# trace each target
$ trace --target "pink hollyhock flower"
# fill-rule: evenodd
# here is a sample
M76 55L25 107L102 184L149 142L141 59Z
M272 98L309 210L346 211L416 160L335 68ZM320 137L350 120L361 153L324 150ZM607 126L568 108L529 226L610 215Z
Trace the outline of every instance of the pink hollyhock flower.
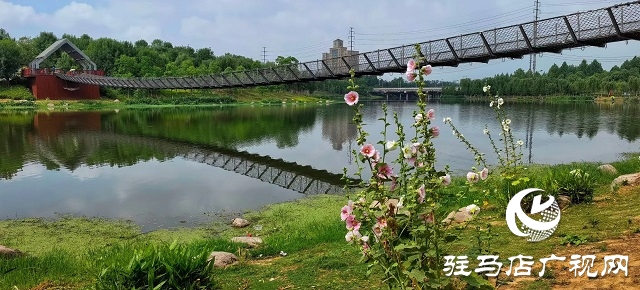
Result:
M378 166L378 162L380 161L380 153L377 149L374 155L371 159L371 169L375 171Z
M374 156L376 152L376 151L373 145L371 144L367 144L363 146L362 147L360 152L365 156L370 158Z
M368 254L370 250L370 247L368 243L369 242L363 242L362 247L362 251L363 255L367 255ZM365 236L361 238L362 241L362 238L367 237L367 241L368 241L368 236Z
M391 184L389 189L390 191L394 191L396 189L397 185L397 176L392 176L391 179Z
M419 113L414 117L415 123L418 123L423 120L423 115Z
M416 165L417 158L416 157L413 157L406 159L407 163L409 163L413 165L413 166L417 166Z
M479 175L477 173L473 172L468 172L466 176L469 183L476 183L479 179Z
M488 178L488 170L489 169L485 168L480 172L480 179L485 180Z
M433 212L428 213L430 214L426 214L422 215L423 220L424 218L425 223L429 223L433 224L434 222L434 216Z
M416 68L416 64L414 60L412 59L410 59L407 64L407 72L413 72Z
M382 217L377 217L376 220L376 225L382 229L383 228L387 227L387 222L385 218L381 216Z
M353 201L351 200L349 200L347 205L343 206L341 210L341 220L344 221L350 216L352 215L353 209Z
M406 76L408 81L411 82L412 82L416 79L417 75L416 73L412 72L408 72L410 71L406 72Z
M361 224L360 222L355 219L355 216L351 215L346 219L346 228L351 231L359 231Z
M350 231L346 234L345 238L347 242L352 243L358 240L362 237L359 231Z
M378 177L388 179L393 175L393 172L392 167L385 163L378 167Z
M450 185L451 183L451 178L449 174L448 174L444 176L441 176L440 178L441 180L443 185L446 186Z
M427 113L427 118L430 119L434 119L435 117L435 113L434 109L430 109Z
M431 128L430 131L432 137L438 137L440 133L440 130L438 126L435 126Z
M422 145L421 143L413 143L411 149L412 154L414 154L414 155L418 153Z
M432 66L430 65L426 65L421 68L422 73L426 76L430 75L432 72Z
M346 103L350 106L352 106L358 103L359 98L359 94L358 93L354 91L350 91L350 92L344 95L344 99Z
M372 228L372 231L376 240L380 239L383 233L383 231L379 224L375 224Z
M425 187L423 183L419 188L418 191L418 201L419 203L423 203L425 199L426 195Z

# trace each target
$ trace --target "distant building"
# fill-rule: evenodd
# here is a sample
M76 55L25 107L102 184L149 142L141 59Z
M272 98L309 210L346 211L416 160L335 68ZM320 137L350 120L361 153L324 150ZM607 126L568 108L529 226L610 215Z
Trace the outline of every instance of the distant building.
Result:
M349 69L342 60L341 57L345 57L345 59L351 68L355 69L357 71L359 68L359 64L358 57L349 57L360 53L357 51L352 51L344 47L343 40L339 39L333 40L333 47L329 49L329 53L323 53L322 59L327 65L331 71L336 72L348 72Z

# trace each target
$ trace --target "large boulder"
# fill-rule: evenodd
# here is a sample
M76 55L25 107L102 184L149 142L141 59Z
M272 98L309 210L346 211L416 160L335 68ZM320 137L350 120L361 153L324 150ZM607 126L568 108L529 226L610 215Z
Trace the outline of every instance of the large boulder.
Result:
M617 187L630 185L628 186L635 186L640 184L640 172L636 173L623 175L620 176L615 179L614 180L611 185L612 190L616 188Z
M209 262L214 261L214 267L217 268L225 268L232 265L236 264L239 260L237 256L232 253L216 251L215 251L210 254L210 255L207 261Z
M456 211L452 211L442 222L446 224L461 224L469 221L473 219L479 212L479 208L475 205L469 205L469 206L461 208Z
M0 257L7 258L13 258L18 257L24 255L21 251L14 249L13 249L0 245Z
M597 168L602 172L608 174L617 174L617 171L615 167L614 167L610 164L603 164L605 165L601 165Z
M233 237L231 240L232 242L239 243L247 244L250 247L256 247L262 244L263 240L259 237L252 237L245 236L241 237Z
M242 218L235 218L232 222L232 226L238 228L242 228L247 226L251 223L247 220Z
M563 195L559 195L556 199L557 202L560 209L560 210L564 210L566 208L570 205L571 205L571 200L569 196Z

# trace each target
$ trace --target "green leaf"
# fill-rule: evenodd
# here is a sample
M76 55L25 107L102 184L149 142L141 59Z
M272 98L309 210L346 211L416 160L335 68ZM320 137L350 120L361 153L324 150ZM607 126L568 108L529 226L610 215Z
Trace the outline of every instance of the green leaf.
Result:
M417 249L418 247L417 245L413 244L400 244L394 247L394 249L398 251L409 249Z
M426 278L425 272L421 271L417 269L413 269L411 272L405 271L403 272L406 274L411 278L413 278L417 280L419 282L423 282Z
M444 241L450 243L448 242L452 242L458 239L459 238L455 235L448 235L444 237Z
M460 276L460 279L464 281L469 284L469 286L473 287L473 289L494 289L494 288L489 281L483 278L479 275L476 273L472 272L469 276Z

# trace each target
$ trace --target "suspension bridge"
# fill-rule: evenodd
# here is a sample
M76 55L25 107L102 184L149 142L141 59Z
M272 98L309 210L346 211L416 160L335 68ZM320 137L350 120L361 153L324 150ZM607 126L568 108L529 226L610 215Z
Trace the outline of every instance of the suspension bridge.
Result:
M526 55L540 53L559 53L565 49L589 46L605 47L607 43L631 40L640 40L640 0L608 7L498 28L418 43L420 51L431 66L457 66L463 63L481 62L485 63L493 59L512 58L521 58ZM258 69L199 76L135 78L121 78L104 76L84 54L75 52L72 45L58 44L67 47L66 52L72 51L74 59L83 65L84 70L71 73L52 73L58 78L68 82L97 86L122 88L159 89L197 89L210 88L214 89L271 85L316 81L349 77L353 69L356 76L373 75L380 75L391 72L402 72L406 70L406 64L416 53L416 45L408 45L355 54L354 55ZM38 74L40 60L47 57L46 53L35 60L29 69L28 74Z

